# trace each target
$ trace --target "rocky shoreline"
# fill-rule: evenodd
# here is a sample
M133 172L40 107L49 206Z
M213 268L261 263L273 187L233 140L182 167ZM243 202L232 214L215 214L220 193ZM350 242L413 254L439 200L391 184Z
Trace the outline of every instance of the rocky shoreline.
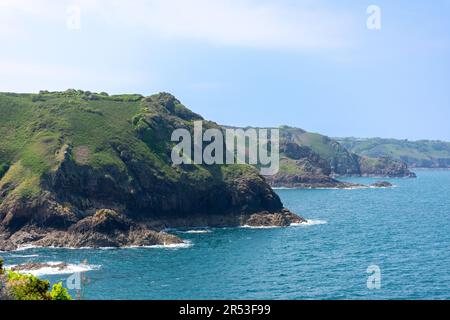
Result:
M172 133L178 129L194 131L194 121L202 121L204 130L221 128L215 123L204 119L187 108L171 94L161 93L146 97L138 95L111 96L76 90L61 92L42 92L38 95L16 95L0 94L0 111L4 111L0 121L4 130L27 132L27 135L13 135L0 141L0 150L8 150L6 154L0 153L0 250L9 251L25 246L82 248L176 245L184 244L181 238L163 231L169 228L196 226L287 226L304 220L285 209L279 197L270 187L255 167L243 164L229 165L174 165L171 157L173 149ZM23 115L29 113L39 114L30 132L30 121ZM9 146L16 146L11 149L4 149Z
M294 224L307 222L304 218L294 214L287 209L283 209L279 212L262 212L251 214L211 216L207 215L173 219L157 219L134 221L112 210L98 210L95 215L84 218L67 229L43 228L34 225L30 225L12 233L5 230L0 230L0 251L13 251L25 247L79 248L101 248L142 247L160 245L167 246L184 244L183 240L177 236L164 231L171 228L190 227L236 227L241 226L264 227L270 226L285 227Z
M278 174L272 177L266 177L266 180L272 188L302 189L357 189L373 187L374 188L381 188L390 187L394 186L390 182L384 181L378 181L372 184L368 185L349 182L340 181L329 176L321 175L310 175L288 174Z

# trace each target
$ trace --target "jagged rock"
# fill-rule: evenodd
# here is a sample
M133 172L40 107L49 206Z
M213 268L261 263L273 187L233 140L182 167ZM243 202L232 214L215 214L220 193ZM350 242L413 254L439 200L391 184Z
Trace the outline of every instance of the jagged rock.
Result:
M31 225L13 233L8 238L3 240L0 245L0 250L7 251L16 249L22 246L28 245L42 247L69 247L73 248L86 247L94 247L92 248L107 247L143 246L179 244L184 242L180 239L173 235L148 229L145 225L137 223L126 217L112 210L105 209L97 211L94 215L82 219L66 230L59 230L52 228L41 228Z
M294 214L287 210L283 210L282 212L278 213L272 214L268 212L264 212L256 214L252 214L249 219L246 220L245 225L256 227L263 227L274 226L285 227L289 226L294 223L302 223L306 222L306 220Z

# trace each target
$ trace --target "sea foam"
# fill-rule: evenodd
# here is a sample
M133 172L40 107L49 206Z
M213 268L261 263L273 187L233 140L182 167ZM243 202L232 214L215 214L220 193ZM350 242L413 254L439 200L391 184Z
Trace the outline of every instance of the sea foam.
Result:
M211 230L206 229L202 229L196 230L198 229L195 229L191 230L183 231L179 231L180 233L191 234L200 234L211 233Z
M280 226L256 226L244 225L239 228L257 229L268 229L283 228Z
M152 245L150 246L129 246L122 249L128 249L126 248L133 249L145 248L154 249L180 249L189 248L193 246L192 242L187 240L186 240L182 242L184 243L174 244Z
M309 219L305 222L301 223L293 223L289 226L296 227L303 227L307 226L320 225L327 224L328 222L324 220L319 220Z
M59 268L58 265L60 265L64 262L46 262L47 266L37 269L16 271L21 274L30 274L35 276L50 275L67 274L80 273L100 269L101 265L91 265L82 263L78 264L67 264L67 266L63 268ZM9 265L4 268L8 270L18 265Z

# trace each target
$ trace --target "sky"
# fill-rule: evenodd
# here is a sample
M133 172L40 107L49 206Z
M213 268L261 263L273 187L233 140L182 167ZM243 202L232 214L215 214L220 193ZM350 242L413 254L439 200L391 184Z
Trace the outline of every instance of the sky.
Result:
M226 125L267 127L289 125L335 137L385 137L405 139L437 139L450 141L450 0L400 0L296 0L191 0L0 0L0 92L37 92L41 90L63 90L74 88L98 92L151 94L163 91L172 93L186 106L210 120Z

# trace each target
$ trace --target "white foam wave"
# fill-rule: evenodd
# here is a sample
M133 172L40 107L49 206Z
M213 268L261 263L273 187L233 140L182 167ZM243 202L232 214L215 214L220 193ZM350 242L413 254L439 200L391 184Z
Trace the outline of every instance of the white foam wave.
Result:
M192 247L193 245L191 241L186 240L182 242L184 243L174 244L165 244L161 245L141 246L133 246L125 247L125 249L128 248L136 249L137 248L141 248L160 249L183 249Z
M196 230L198 229L192 229L194 230L180 231L180 233L191 234L202 234L211 233L211 230L206 229L202 229Z
M30 274L35 276L50 275L66 274L81 273L89 271L96 270L100 269L101 265L91 265L82 263L80 264L68 264L63 268L58 267L64 262L46 262L47 266L37 269L16 271L21 274ZM8 270L18 265L11 265L4 267Z
M257 229L267 229L282 228L279 226L256 226L244 225L239 228Z
M371 188L368 186L361 185L359 186L351 186L342 188L338 187L296 187L292 188L284 187L276 187L271 189L276 190L358 190Z
M381 187L373 186L369 186L370 189L385 189L396 188L399 186L395 185L391 185L393 186L388 186L384 187L386 186Z
M9 257L14 258L30 258L39 257L39 255L37 254L33 254L29 255L12 255Z
M301 223L292 223L291 226L294 227L303 227L307 226L320 225L327 224L328 222L324 220L319 220L309 219L305 222Z
M46 249L72 250L117 250L135 248L161 248L168 249L187 248L192 247L192 243L186 240L182 243L178 244L165 244L161 245L141 246L136 246L114 247L56 247L52 246L46 247L29 245L18 248L12 252L24 251L31 249L39 248ZM22 257L28 257L39 256L37 255L33 255L25 256ZM19 257L21 256L16 256Z
M24 251L32 249L41 248L43 247L32 245L22 245L24 246L20 246L15 250L13 251Z
M316 190L358 190L371 188L368 186L352 186L350 187L339 188L337 187L327 187L311 188L309 189Z

